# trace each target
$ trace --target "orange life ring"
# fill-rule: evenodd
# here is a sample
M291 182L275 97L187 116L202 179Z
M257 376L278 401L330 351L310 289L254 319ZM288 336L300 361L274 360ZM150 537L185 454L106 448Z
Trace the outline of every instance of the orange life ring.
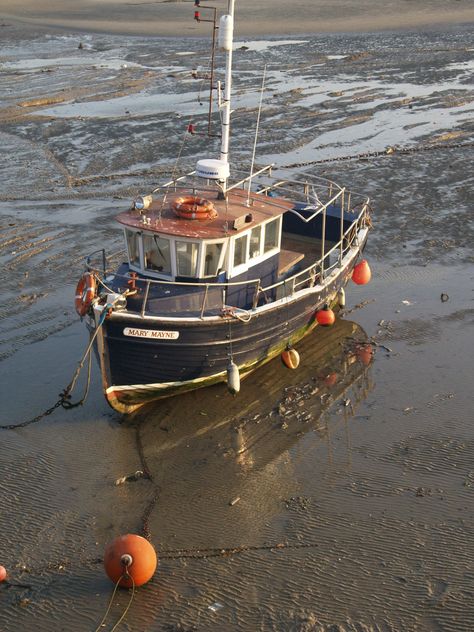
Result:
M90 273L85 273L79 281L76 288L75 303L75 308L78 314L82 317L86 315L96 294L96 283L94 275Z
M195 196L178 197L173 203L173 209L176 215L184 219L198 219L202 220L215 218L217 213L212 202L204 198L200 198Z

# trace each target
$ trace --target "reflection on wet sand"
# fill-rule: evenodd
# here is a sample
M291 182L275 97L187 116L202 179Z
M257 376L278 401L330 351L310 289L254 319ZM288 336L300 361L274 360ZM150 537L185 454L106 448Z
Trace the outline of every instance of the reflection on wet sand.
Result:
M202 511L195 505L205 498L208 520L198 525L203 537L196 540L196 547L221 547L236 542L240 545L259 539L260 527L281 509L282 495L294 485L294 468L297 461L303 459L318 446L323 445L329 462L331 458L331 438L335 421L328 422L324 413L339 407L338 423L345 423L348 454L350 460L349 420L372 386L369 369L372 359L372 348L364 331L354 323L338 319L337 325L329 329L319 328L298 346L301 357L300 368L295 371L289 370L277 359L244 381L241 394L234 398L220 385L163 401L136 414L128 423L137 424L146 469L160 488L157 511L146 517L150 530L165 541L170 537L187 540L190 524ZM227 508L239 503L239 524L236 532L235 516Z

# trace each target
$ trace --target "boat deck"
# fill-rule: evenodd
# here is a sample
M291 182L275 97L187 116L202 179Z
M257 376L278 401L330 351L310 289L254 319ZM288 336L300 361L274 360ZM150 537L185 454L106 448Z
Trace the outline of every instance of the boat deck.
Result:
M321 258L322 254L322 241L319 239L283 233L282 238L278 269L278 277L285 276L293 271L298 267L298 269L304 269ZM333 243L326 241L326 248L332 247Z
M241 189L235 189L230 191L226 200L217 199L217 190L201 189L192 189L192 195L207 200L212 204L218 216L213 219L185 219L177 216L173 208L174 203L185 194L175 192L162 196L152 201L151 205L144 211L132 209L118 215L116 220L123 225L135 229L140 229L173 236L200 239L214 239L228 237L231 230L234 235L244 231L250 227L279 216L288 210L293 208L293 203L283 198L251 193L249 205L247 205L248 191ZM187 195L191 194L188 188Z

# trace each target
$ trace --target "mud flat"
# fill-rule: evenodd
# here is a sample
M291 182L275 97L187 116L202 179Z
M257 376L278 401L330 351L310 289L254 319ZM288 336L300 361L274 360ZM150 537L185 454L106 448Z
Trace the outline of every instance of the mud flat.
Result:
M220 386L153 405L125 421L106 407L96 370L86 405L69 412L59 410L37 424L1 433L0 480L0 563L9 569L11 584L0 585L0 628L3 632L95 629L105 612L112 588L100 564L105 544L116 535L148 527L161 560L155 579L137 593L122 629L176 631L444 631L469 632L474 629L473 518L472 338L474 326L472 188L473 141L472 31L468 26L452 31L242 39L235 56L237 104L234 161L243 167L253 140L261 68L266 62L268 77L258 161L275 161L282 174L320 173L372 195L374 228L366 252L374 274L370 286L349 288L347 312L332 330L318 330L300 345L302 368L291 373L277 360L244 382L240 398L234 399ZM199 85L190 72L196 59L206 59L207 43L50 31L18 37L18 30L5 27L1 61L0 136L2 141L0 202L2 285L0 336L2 424L21 422L50 406L69 379L88 341L71 305L84 256L106 244L114 261L121 261L121 237L112 217L129 204L130 198L172 171L190 116L198 126L207 117L198 101ZM115 485L116 480L144 467L136 445L140 444L153 479ZM183 148L181 168L189 167L204 143L198 136ZM128 602L129 593L121 592L110 616L116 622Z
M309 33L389 30L405 28L412 29L429 26L473 23L474 11L470 0L457 0L453 3L442 0L429 0L421 2L362 0L355 2L347 0L334 0L330 3L319 0L272 0L270 12L268 0L238 0L239 18L237 33L241 35L257 35ZM191 22L183 26L183 14L189 4L188 12L191 19L194 0L158 0L147 2L132 2L128 0L1 0L0 15L3 19L37 27L52 27L101 32L174 37L178 32L185 36L200 36L203 27ZM203 19L206 12L202 7Z

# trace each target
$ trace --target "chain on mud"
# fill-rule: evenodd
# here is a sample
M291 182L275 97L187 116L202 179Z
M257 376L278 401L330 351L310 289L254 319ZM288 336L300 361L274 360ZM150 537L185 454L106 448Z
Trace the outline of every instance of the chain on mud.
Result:
M288 169L309 167L314 165L327 164L355 160L366 161L385 156L404 155L430 151L438 151L458 148L461 149L474 147L474 140L462 143L437 144L414 147L389 147L380 151L360 153L344 156L287 164L276 165L276 168ZM108 174L91 176L79 178L71 176L68 182L69 191L64 191L56 199L72 199L99 198L103 197L103 192L78 192L73 190L89 184L105 180L111 181L125 177L130 178L147 176L166 176L169 172L169 167L165 170L156 169L124 174ZM17 196L0 195L0 201L13 202L18 200ZM130 192L119 194L115 191L114 196L126 199L130 198ZM38 196L34 199L53 200L57 197L49 195ZM133 189L133 187L127 187L127 191Z
M59 400L52 406L42 413L31 419L17 424L0 425L0 429L5 430L11 430L25 427L38 422L47 416L53 413L57 408L61 406L63 402L62 395Z
M70 382L60 394L57 402L52 406L33 418L23 422L12 424L0 425L0 430L12 430L29 426L40 421L47 416L51 415L57 408L61 407L67 410L81 406L87 398L89 392L91 376L92 346L100 328L104 322L101 319L94 334L90 336L89 343L76 369ZM83 366L87 358L88 362L87 377L84 393L81 398L75 402L71 402L71 395Z
M358 160L367 161L371 159L386 156L413 154L421 152L459 148L470 148L474 147L474 141L462 143L436 144L423 146L402 148L396 147L389 147L380 151L362 153L345 156L295 163L284 165L278 165L282 168L299 168L314 165L354 160Z
M160 550L160 560L202 559L220 558L227 558L247 553L272 552L287 550L316 549L320 546L320 542L299 542L295 543L287 542L281 542L273 544L257 545L245 545L221 548L181 549ZM21 577L17 580L14 573L12 578L4 586L8 588L18 588L28 590L34 590L34 585L25 582L25 576L42 575L46 572L64 572L74 567L93 568L103 563L103 559L97 557L85 558L74 560L74 564L68 559L44 563L39 566L28 566L24 564L13 569Z
M144 453L140 430L141 427L139 423L136 427L136 445L143 473L143 478L145 478L154 484L154 492L143 513L141 521L142 527L142 535L149 541L151 541L151 533L149 520L159 498L160 488L156 483L146 460Z

